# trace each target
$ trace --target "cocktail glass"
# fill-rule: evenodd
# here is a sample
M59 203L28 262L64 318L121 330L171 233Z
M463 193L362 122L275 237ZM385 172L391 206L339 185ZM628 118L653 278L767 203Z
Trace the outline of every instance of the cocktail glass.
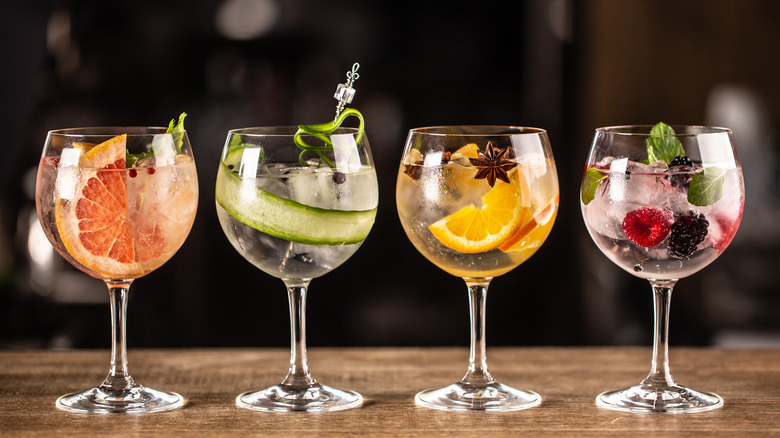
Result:
M640 413L683 413L705 411L722 407L723 401L719 395L697 391L678 385L670 374L668 343L670 301L673 288L678 280L694 274L715 260L732 241L742 217L744 202L744 186L742 170L731 131L725 128L698 126L671 126L660 124L654 126L621 126L596 129L581 187L581 209L587 229L599 249L613 262L632 275L649 280L652 287L655 313L653 351L650 373L640 384L626 389L601 393L596 403L603 408Z
M344 410L362 405L362 396L355 392L336 389L321 384L312 377L307 364L305 322L305 298L310 281L335 269L356 252L366 238L374 222L378 201L378 185L367 137L361 129L339 128L329 134L308 135L294 127L259 127L230 130L223 151L216 182L216 201L218 216L224 232L235 249L253 265L268 274L281 279L287 287L290 310L291 334L291 355L289 372L282 382L269 388L240 394L235 401L239 407L263 411L307 411L314 412Z
M55 129L48 133L37 173L36 203L39 219L45 233L57 252L78 269L107 283L110 299L112 334L111 360L108 376L99 386L86 391L62 396L55 402L58 408L77 413L143 413L170 410L184 405L180 394L159 391L137 384L128 372L125 325L128 293L133 280L154 271L172 257L186 239L195 218L198 198L197 174L189 140L185 131L167 133L165 128L129 127ZM127 168L127 156L136 161Z
M396 195L398 213L405 232L412 243L427 259L448 273L464 279L468 288L471 323L471 338L468 371L460 381L443 388L423 391L415 396L416 404L430 408L455 411L513 411L540 405L542 397L532 391L514 389L495 381L488 370L486 357L485 318L486 295L491 279L515 268L532 256L547 238L557 213L559 192L556 169L547 134L543 129L503 126L441 126L413 129L409 132L398 173Z

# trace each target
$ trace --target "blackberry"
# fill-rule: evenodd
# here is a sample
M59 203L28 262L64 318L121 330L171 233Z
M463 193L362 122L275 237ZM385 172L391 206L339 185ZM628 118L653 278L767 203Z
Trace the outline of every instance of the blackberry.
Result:
M708 233L709 222L701 214L690 211L678 217L672 226L667 242L670 254L675 258L680 259L688 259L695 251L698 245L703 242Z
M685 165L683 166L693 167L693 162L686 156L677 156L669 163L669 167L671 168L676 166L680 166Z
M685 187L690 183L694 169L693 162L686 156L676 156L669 164L667 172L686 172L684 173L676 173L665 177L669 182L672 187Z

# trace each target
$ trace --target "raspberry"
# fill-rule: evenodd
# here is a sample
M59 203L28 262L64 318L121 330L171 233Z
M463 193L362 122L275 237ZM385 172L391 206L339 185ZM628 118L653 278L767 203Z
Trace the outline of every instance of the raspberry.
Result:
M703 215L692 211L689 211L679 217L671 227L671 231L668 243L669 252L674 257L680 259L688 259L695 251L698 245L703 242L708 233L709 222L705 219Z
M686 172L684 173L675 173L665 177L669 182L672 187L683 187L689 184L692 178L692 174L694 170L693 162L686 156L676 156L669 164L667 172Z
M634 243L640 246L649 248L659 245L669 235L672 216L671 212L662 208L641 207L628 213L623 220L622 224L622 228L627 237Z

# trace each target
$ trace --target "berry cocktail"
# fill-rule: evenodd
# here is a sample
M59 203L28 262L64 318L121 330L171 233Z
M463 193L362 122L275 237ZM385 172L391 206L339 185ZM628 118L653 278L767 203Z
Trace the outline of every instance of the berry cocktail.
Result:
M669 301L676 282L697 272L715 260L732 241L741 220L744 203L744 187L742 171L731 132L723 128L685 126L673 127L660 123L654 126L633 126L601 128L596 132L581 185L581 209L587 229L599 249L613 262L636 277L648 279L652 285L656 306L654 357L651 373L642 384L625 390L601 394L596 401L600 406L618 410L672 413L693 412L718 408L723 402L717 395L697 392L677 385L669 374L667 341Z

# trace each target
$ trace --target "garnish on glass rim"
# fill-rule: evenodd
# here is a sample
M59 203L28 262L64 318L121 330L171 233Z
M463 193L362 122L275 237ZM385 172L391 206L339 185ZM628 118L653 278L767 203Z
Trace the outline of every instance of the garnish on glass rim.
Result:
M299 156L299 161L301 165L308 166L304 157L307 152L315 152L330 168L335 168L335 164L324 154L333 150L333 145L330 139L330 134L340 128L345 119L350 116L354 116L359 119L358 134L355 142L361 142L364 132L364 119L361 113L357 109L351 108L345 108L345 105L351 103L356 92L353 86L355 80L359 78L357 71L359 67L359 63L354 63L351 71L346 73L347 79L347 84L338 84L334 97L339 102L336 111L336 115L333 121L324 123L308 125L298 125L299 128L294 137L294 142L302 151ZM303 140L302 135L305 134L313 136L321 140L325 144L318 146L310 145Z
M478 169L475 179L486 179L489 185L493 187L497 178L509 184L508 172L517 166L516 162L506 159L507 152L509 151L509 147L497 148L493 146L492 142L488 141L485 151L477 151L478 158L469 158L470 163Z

